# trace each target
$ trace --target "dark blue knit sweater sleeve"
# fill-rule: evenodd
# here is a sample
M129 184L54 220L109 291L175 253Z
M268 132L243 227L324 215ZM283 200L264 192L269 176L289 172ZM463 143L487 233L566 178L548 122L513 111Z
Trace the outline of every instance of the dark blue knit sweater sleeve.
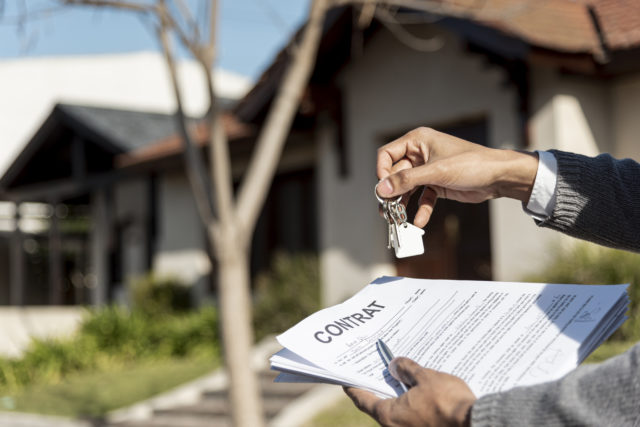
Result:
M640 343L625 353L599 365L582 365L560 380L534 386L517 388L500 393L484 396L475 403L472 409L472 426L528 426L533 425L558 426L640 426ZM558 165L556 194L557 198L553 214L547 220L537 223L541 226L551 228L575 237L612 247L640 252L640 164L630 159L617 160L606 153L593 158L554 150Z
M552 150L558 162L558 169L556 193L557 199L555 208L551 217L544 221L537 223L541 226L551 228L581 239L587 240L606 246L640 252L640 164L630 159L617 160L606 153L592 158L581 155Z
M472 427L527 426L543 426L547 427L574 426L640 426L640 343L630 350L599 365L583 365L559 380L532 386L515 388L502 393L489 394L479 399L472 408L471 423Z

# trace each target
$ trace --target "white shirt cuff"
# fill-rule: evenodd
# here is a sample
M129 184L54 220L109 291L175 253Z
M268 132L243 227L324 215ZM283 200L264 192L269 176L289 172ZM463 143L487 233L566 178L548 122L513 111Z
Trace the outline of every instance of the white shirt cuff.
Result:
M537 172L532 192L525 211L535 219L542 221L552 215L556 202L557 163L556 157L551 153L546 151L537 151L539 159Z

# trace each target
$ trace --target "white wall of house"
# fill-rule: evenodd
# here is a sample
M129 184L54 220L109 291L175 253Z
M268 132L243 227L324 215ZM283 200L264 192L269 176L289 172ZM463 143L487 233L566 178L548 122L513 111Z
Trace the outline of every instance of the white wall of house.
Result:
M111 225L113 218L111 207L112 199L105 190L101 190L92 192L90 201L91 207L91 215L92 221L89 233L90 243L90 260L91 272L89 276L91 293L91 304L99 306L108 303L107 292L108 286L110 282L109 271L109 255L107 250L111 237Z
M152 271L160 277L175 278L186 285L193 286L194 297L204 296L207 279L212 267L206 249L206 239L187 178L180 172L167 172L159 176L156 189L157 203L157 234L152 262ZM112 278L107 277L108 258L104 251L108 241L113 238L109 231L116 227L120 227L121 250L119 254L122 271L122 282L117 284L119 294L117 299L125 301L128 288L132 281L148 272L147 263L147 223L150 219L149 204L150 191L148 178L137 178L121 181L114 188L109 202L105 194L96 194L93 200L94 211L96 220L92 232L92 259L98 288L103 289ZM112 209L110 217L105 217L108 209ZM105 296L93 296L104 302Z
M147 179L141 178L122 180L114 187L114 225L120 228L121 250L118 254L122 268L123 281L120 285L124 290L135 279L147 273L146 259L147 255L147 223L150 219L149 204L149 183Z
M531 149L545 150L553 148L592 156L605 151L610 151L614 148L612 103L610 85L604 81L588 77L565 75L551 69L533 68L531 77L532 97L532 116L530 121Z
M631 157L640 162L640 73L634 74L621 78L612 84L612 101L613 123L613 132L616 144L612 152L615 157Z
M160 275L175 277L188 285L195 285L194 290L197 294L203 294L207 279L212 267L206 248L206 237L187 178L183 173L176 172L162 174L158 180L158 240L156 244L156 251L153 261L153 271Z

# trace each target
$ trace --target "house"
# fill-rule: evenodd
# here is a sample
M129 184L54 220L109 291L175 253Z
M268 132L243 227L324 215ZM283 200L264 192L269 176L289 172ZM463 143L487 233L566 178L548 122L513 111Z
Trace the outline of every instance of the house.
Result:
M13 203L0 202L0 304L26 305L87 303L101 301L95 291L97 276L94 272L101 268L96 255L91 255L88 231L90 226L89 195L77 189L92 186L96 181L79 179L78 187L60 185L61 178L73 167L78 178L109 169L116 154L162 139L175 132L171 114L176 105L163 57L160 53L138 52L139 53L31 58L0 61L0 86L3 96L0 100L0 133L3 143L0 152L0 170L6 182L28 183L21 196L5 193L2 199L21 202L18 211ZM205 86L199 65L194 61L181 61L177 64L179 83L185 95L184 106L187 113L195 117L202 115L207 108ZM249 79L221 70L215 70L216 88L223 106L227 108L248 90ZM121 266L138 272L144 264L144 249L131 249L136 254L122 262L114 259L105 263L104 271L113 270L111 277L118 281ZM61 232L65 247L57 251L57 239L49 239L50 218L61 218ZM207 255L196 257L197 272L210 267ZM36 194L31 192L43 180L50 185ZM27 174L15 175L16 168L28 170ZM167 262L179 257L181 252L176 250ZM140 205L129 209L146 212ZM148 232L144 231L140 236L143 242ZM66 230L71 218L72 230ZM109 247L100 247L102 251L109 252ZM145 200L135 195L134 201ZM110 239L109 245L119 242ZM136 233L123 231L128 236ZM138 188L146 188L138 182Z
M0 90L3 95L0 99L0 132L2 139L2 150L0 154L0 173L4 173L6 169L50 113L56 103L68 103L84 105L98 105L111 108L171 114L176 106L162 54L157 52L135 52L120 54L80 55L7 59L0 59ZM194 61L182 60L177 65L180 85L185 95L184 107L187 114L194 117L202 115L207 107L205 84L199 65ZM217 95L228 102L232 102L243 96L250 87L250 81L245 77L223 70L215 70Z
M194 296L199 302L213 294L212 269L205 229L200 220L184 168L181 140L176 137L176 123L173 117L166 114L58 103L0 180L4 198L17 204L14 221L20 225L7 233L0 250L5 252L0 259L11 260L0 280L0 301L10 305L75 304L100 305L115 301L127 301L126 293L131 280L152 271L162 276L171 276L192 287ZM254 249L259 256L254 256L254 271L268 268L264 254L279 246L290 250L315 250L313 227L307 226L305 219L314 215L307 193L314 184L309 175L298 166L314 157L305 139L297 144L294 131L288 152L284 155L265 210L257 227ZM231 144L231 154L235 161L232 171L237 177L247 161L256 134L251 126L237 122L232 114L224 114L223 124ZM205 126L197 120L192 120L198 150L205 158L206 147ZM40 220L41 226L25 226L26 218ZM27 213L35 207L45 208L43 214ZM287 208L290 202L304 211Z
M517 202L499 199L476 206L440 200L424 237L426 255L397 261L386 248L386 226L377 211L373 190L375 183L375 152L380 145L417 126L433 127L489 146L533 150L554 148L592 155L606 151L618 157L640 157L638 114L640 110L640 3L620 0L525 0L443 1L408 2L406 8L365 5L333 11L327 22L318 59L303 107L315 121L318 233L324 301L333 304L351 294L373 278L382 274L470 279L521 280L526 274L544 267L551 243L563 240L559 234L536 227ZM288 56L284 50L261 80L234 110L240 121L256 123L273 96Z
M618 157L639 157L637 112L640 108L640 4L622 1L522 0L444 1L409 2L410 8L393 8L370 5L335 8L327 18L315 68L288 140L278 174L255 235L253 263L267 263L262 255L276 248L317 251L320 259L324 304L341 301L378 275L389 274L437 278L516 280L544 266L550 243L565 240L554 232L538 229L515 201L496 200L474 206L440 200L424 237L426 254L397 261L386 247L386 225L378 214L375 196L375 153L379 146L417 126L430 126L488 146L531 150L555 148L594 155L605 150ZM90 246L93 303L111 300L128 275L150 268L190 271L204 281L211 267L200 269L207 251L198 223L180 160L180 141L174 135L143 143L121 140L119 149L112 150L109 165L85 163L86 169L76 167L83 151L77 147L88 143L91 132L83 131L92 121L87 115L76 125L73 138L50 129L74 127L66 118L52 118L56 110L39 130L44 139L66 151L66 175L83 183L83 193L63 197L82 197L91 207L92 227ZM258 129L275 94L289 59L289 49L283 50L252 89L227 115L236 179L241 175ZM38 176L35 158L51 159L55 154L43 152L44 142L29 155L19 156L0 183L7 197L29 202L29 186L37 184L42 195L49 194L50 177ZM84 147L108 147L100 139L116 139L111 126ZM85 106L57 106L65 115L72 110L105 114ZM172 261L161 261L182 238L184 257L174 250ZM120 261L107 257L106 253L118 254Z

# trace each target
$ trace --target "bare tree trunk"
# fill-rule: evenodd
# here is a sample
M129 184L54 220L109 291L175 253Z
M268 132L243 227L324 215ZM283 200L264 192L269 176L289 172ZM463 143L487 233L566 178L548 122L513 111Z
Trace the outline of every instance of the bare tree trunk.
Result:
M249 249L241 245L234 232L229 233L229 228L224 227L218 242L224 249L218 253L219 268L218 272L219 282L218 292L225 362L230 376L230 390L229 395L234 426L264 426L264 415L259 383L256 375L251 366L251 349L253 341L253 331L251 319L251 311L249 265Z
M157 16L160 25L158 30L177 103L176 117L185 148L185 160L187 172L201 218L207 229L208 237L218 262L219 298L225 360L230 377L230 396L234 425L241 427L260 427L264 425L263 407L256 375L251 366L251 348L253 341L249 262L251 237L271 183L286 139L314 65L325 15L331 0L312 0L308 22L299 45L295 47L292 59L261 131L245 177L241 184L238 196L234 199L227 142L216 103L211 67L215 56L215 30L217 7L217 0L211 0L209 44L203 47L182 29L163 0L157 0L155 4L134 2L130 0L59 0L67 4L80 4L120 8ZM168 36L170 31L174 32L201 64L206 77L211 106L208 116L210 124L211 181L204 170L204 165L189 133L183 108ZM193 20L183 12L183 19Z
M278 162L303 94L314 66L322 32L325 16L330 4L330 0L313 0L307 23L300 44L295 47L293 57L278 90L260 133L249 165L247 169L247 175L243 181L238 192L237 203L237 215L239 223L249 237L252 233L276 171Z
M277 167L281 153L314 64L327 8L328 0L313 0L308 21L301 41L295 52L256 144L249 167L240 188L231 223L226 221L220 211L220 239L215 239L217 233L210 233L216 242L217 256L219 263L219 290L226 363L231 377L231 400L235 426L251 427L263 424L262 405L257 377L250 368L250 350L253 339L251 317L249 264L251 236ZM212 168L224 167L221 161L224 157L212 156ZM212 152L216 142L216 135L212 133ZM228 175L223 169L217 173Z

